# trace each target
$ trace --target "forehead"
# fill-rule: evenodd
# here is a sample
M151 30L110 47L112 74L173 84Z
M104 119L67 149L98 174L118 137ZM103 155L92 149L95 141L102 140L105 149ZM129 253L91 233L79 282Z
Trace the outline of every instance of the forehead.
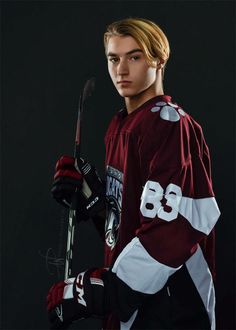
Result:
M136 41L132 36L113 36L109 38L107 45L107 54L110 53L114 53L121 56L125 54L133 49L140 49L140 47Z

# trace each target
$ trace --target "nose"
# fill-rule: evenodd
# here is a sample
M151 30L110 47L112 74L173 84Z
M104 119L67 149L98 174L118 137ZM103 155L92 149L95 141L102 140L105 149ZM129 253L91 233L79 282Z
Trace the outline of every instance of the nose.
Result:
M119 76L123 76L128 74L129 72L129 70L127 62L124 60L120 60L120 61L117 67L117 75Z

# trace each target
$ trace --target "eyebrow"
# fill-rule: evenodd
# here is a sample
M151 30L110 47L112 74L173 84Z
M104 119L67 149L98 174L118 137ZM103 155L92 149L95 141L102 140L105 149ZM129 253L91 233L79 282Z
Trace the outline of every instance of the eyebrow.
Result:
M126 53L125 54L125 55L129 55L137 52L142 52L143 54L143 51L141 49L137 48L138 49L134 49ZM110 51L107 55L107 57L112 56L117 56L119 55L111 52Z

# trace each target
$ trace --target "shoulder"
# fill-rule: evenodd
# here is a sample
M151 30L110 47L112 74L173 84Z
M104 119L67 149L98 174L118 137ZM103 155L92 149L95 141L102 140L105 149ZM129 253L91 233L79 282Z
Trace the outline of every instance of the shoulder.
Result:
M150 120L156 122L157 122L159 118L161 123L162 121L164 124L177 123L177 124L181 122L184 118L188 118L189 120L189 116L188 114L179 104L171 102L166 102L160 101L162 102L158 102L150 109L149 114L149 116L148 116Z
M150 140L156 139L161 140L171 139L169 138L176 139L182 133L179 131L188 129L191 121L191 117L179 104L170 102L160 101L154 104L143 113L142 124L142 138Z
M146 112L146 116L143 122L143 127L140 146L140 151L142 154L150 150L150 153L158 152L158 154L169 154L171 164L175 158L174 162L181 163L186 163L193 153L200 153L203 138L203 134L201 126L183 107L176 103L168 102L158 102ZM168 163L166 160L164 164Z
M175 102L165 102L161 101L152 106L146 113L146 117L144 121L149 128L148 132L150 133L153 131L157 132L158 129L159 134L164 133L170 131L173 135L174 132L189 131L195 131L199 133L197 134L202 134L202 129L201 125L197 122L189 112L179 104Z

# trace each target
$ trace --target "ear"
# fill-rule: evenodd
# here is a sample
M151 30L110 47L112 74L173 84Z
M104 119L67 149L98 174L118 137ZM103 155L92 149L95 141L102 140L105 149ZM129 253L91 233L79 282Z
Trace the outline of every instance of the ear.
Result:
M157 70L159 70L163 68L165 64L165 61L161 59L157 58L156 59L152 61L152 66Z
M163 68L165 64L165 61L162 59L157 59L157 65L156 66L157 70L159 70Z

